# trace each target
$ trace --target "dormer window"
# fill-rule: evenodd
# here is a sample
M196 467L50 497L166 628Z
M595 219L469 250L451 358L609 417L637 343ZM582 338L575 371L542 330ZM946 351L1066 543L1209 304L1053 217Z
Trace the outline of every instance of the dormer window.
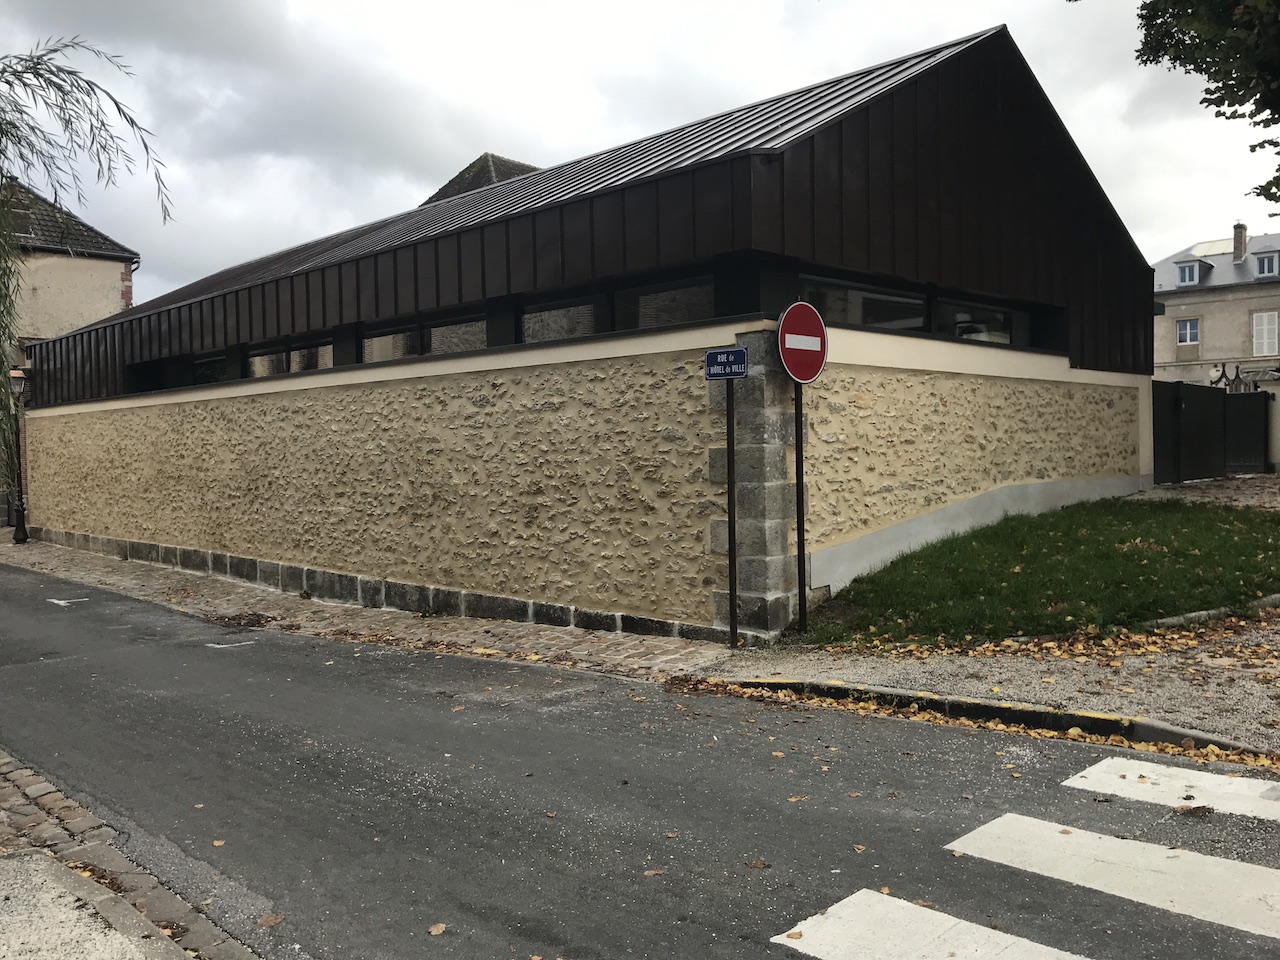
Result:
M1193 261L1193 262L1178 264L1178 283L1180 286L1197 284L1199 281L1199 261Z
M1277 274L1277 253L1271 251L1270 253L1258 254L1256 258L1256 276L1261 277L1275 277Z

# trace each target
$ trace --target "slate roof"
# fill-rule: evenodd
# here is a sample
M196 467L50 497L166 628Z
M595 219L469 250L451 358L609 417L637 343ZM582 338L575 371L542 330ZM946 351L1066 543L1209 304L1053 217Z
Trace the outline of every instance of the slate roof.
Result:
M1280 234L1265 234L1247 238L1246 255L1242 262L1236 264L1233 258L1234 246L1233 238L1198 242L1153 265L1155 290L1165 294L1174 292L1239 285L1280 281L1280 274L1258 277L1256 253L1278 252L1277 260L1280 267ZM1200 283L1183 285L1178 284L1178 264L1200 261Z
M6 178L4 189L11 192L11 211L14 221L17 242L21 250L62 253L71 255L130 262L139 259L138 253L124 246L14 178Z
M1002 26L728 111L566 163L536 170L322 238L215 273L108 319L104 323L150 314L162 309L322 267L353 261L359 258L660 175L704 162L751 151L779 150L810 135L862 105L954 55L1008 29Z
M429 197L421 206L425 206L436 201L456 196L538 170L536 166L486 152L480 156Z

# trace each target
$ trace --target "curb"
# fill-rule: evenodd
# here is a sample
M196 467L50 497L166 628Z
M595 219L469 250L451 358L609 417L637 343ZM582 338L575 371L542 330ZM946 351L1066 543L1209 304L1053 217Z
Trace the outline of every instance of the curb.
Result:
M157 927L120 896L93 880L80 874L46 851L27 849L12 853L9 858L28 857L52 865L53 883L80 902L88 904L105 923L128 940L147 960L191 960L190 954L171 940Z
M782 690L840 700L876 701L900 707L912 704L951 717L963 717L976 720L995 720L1060 731L1078 727L1085 732L1105 736L1118 735L1132 741L1180 744L1187 739L1192 740L1196 748L1213 746L1225 751L1239 751L1268 756L1271 751L1204 732L1180 727L1140 716L1127 716L1086 711L1068 711L1020 701L1001 701L833 681L753 679L735 680L722 681L751 689Z
M1142 629L1183 626L1208 622L1224 619L1232 614L1233 607L1220 607L1172 616L1146 622L1140 625ZM1268 608L1280 607L1280 592L1253 601L1248 604L1249 609L1255 611Z

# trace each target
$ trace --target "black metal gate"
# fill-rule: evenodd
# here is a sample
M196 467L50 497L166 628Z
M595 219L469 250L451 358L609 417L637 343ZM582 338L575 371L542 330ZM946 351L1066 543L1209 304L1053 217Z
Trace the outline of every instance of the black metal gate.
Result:
M1271 394L1267 392L1229 393L1224 389L1177 382L1152 381L1155 483L1161 484L1222 477L1235 473L1262 473L1275 468L1268 461L1268 419Z

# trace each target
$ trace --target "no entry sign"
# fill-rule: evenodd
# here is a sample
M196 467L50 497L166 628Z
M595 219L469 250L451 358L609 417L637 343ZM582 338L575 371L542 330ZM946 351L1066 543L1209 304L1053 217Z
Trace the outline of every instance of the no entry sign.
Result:
M817 379L824 367L827 355L827 334L825 324L818 312L811 304L802 301L793 304L784 312L779 322L778 333L779 352L786 372L798 383L810 383Z

